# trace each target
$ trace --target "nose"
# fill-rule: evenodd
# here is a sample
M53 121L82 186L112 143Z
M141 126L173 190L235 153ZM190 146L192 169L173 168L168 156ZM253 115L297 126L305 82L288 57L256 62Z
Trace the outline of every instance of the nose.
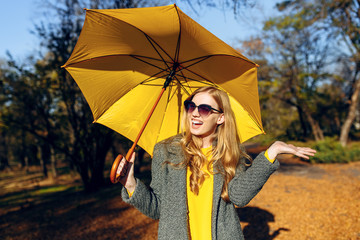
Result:
M198 107L195 107L195 108L192 113L191 113L193 117L200 117L200 115L198 111Z

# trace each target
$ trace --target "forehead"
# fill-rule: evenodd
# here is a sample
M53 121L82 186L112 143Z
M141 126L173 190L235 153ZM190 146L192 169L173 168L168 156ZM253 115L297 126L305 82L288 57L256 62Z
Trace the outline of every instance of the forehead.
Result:
M205 104L206 104L210 105L214 107L214 106L218 106L217 102L215 100L209 93L205 92L202 92L195 95L192 100L196 105Z

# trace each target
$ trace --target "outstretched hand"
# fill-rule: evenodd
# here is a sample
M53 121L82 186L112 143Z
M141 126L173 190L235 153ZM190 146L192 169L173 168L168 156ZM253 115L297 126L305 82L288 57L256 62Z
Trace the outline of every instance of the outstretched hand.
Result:
M298 147L291 144L287 144L283 142L279 141L275 141L269 148L268 151L268 155L270 159L275 159L279 153L280 154L287 153L296 155L297 156L302 158L309 159L309 156L314 156L316 152L317 151L308 147Z
M134 152L131 156L130 161L128 161L123 157L120 162L116 172L118 176L120 174L119 181L129 192L133 192L135 189L136 185L136 181L134 175L134 168L135 154Z

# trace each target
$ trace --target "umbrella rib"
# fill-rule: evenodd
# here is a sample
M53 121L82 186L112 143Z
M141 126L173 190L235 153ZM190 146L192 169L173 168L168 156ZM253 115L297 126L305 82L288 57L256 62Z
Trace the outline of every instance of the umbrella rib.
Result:
M191 88L187 80L188 79L190 79L196 81L195 79L187 78L183 73L181 68L179 71L182 77L190 90ZM181 82L177 77L178 73L177 75L176 73L175 78L183 89L188 95L190 95L189 93L185 88Z
M198 61L191 64L183 68L187 68L199 63L203 61L208 59L209 58L213 56L211 55L207 55L209 56L204 56L188 60L181 63L182 64L197 60L198 60Z
M143 85L150 86L154 86L161 87L164 85L162 84L149 84L145 83L147 84L141 84Z
M155 80L168 76L166 75L168 74L157 77L154 77L157 75L163 72L164 71L159 71L161 72L158 72L149 77L140 83L138 84L144 84L148 82L155 81ZM154 84L154 86L158 86L158 84ZM161 86L163 85L162 83ZM148 83L147 85L149 85ZM155 79L152 79L153 78Z
M176 93L176 90L172 92L172 88L176 85L169 85L170 90L169 88L168 98L168 102L173 98ZM180 85L181 87L181 84Z
M151 57L140 55L135 55L131 54L130 56L132 56L140 58L144 58L153 60L157 61L162 62L162 59L159 59Z
M174 56L175 62L178 62L179 58L178 60L179 56L180 49L181 33L181 28L182 30L181 25L182 25L181 22L180 16L179 14L178 7L175 5L176 12L178 16L179 24L179 31L177 44L175 52L175 58Z
M124 54L112 54L108 55L105 55L82 60L77 62L69 63L71 64L64 65L61 67L65 67L65 68L75 64L77 64L89 61L96 59L100 59L104 58L120 56L129 56L135 58L140 61L142 61L146 63L151 65L152 64L147 62L144 60L139 59L141 58L145 58L161 62L165 62L165 61L158 59L145 56L138 55ZM153 66L161 69L161 68L155 65L152 65Z
M181 87L184 91L185 93L186 91L186 94L190 95L190 94L187 90L186 88L185 90L185 86L184 88L183 83L182 85L180 81L176 76L175 78ZM187 81L185 81L189 89L191 88Z
M205 77L201 76L200 74L196 73L189 69L184 69L199 77L202 79L206 80L204 81L209 81L210 83L210 80ZM191 79L193 78L185 77L187 78L195 81L199 81L200 80Z
M116 21L120 21L131 26L132 27L143 33L155 50L163 60L166 64L166 62L163 58L159 52L156 47L154 47L153 43L155 43L157 47L163 51L169 58L173 60L169 54L154 40L147 34L142 30L136 26L133 25L121 19L118 19L103 13L94 11L92 12L96 12L98 14L104 15L105 17L109 17L116 20ZM91 11L91 9L87 9L86 11Z
M177 71L181 73L181 75L177 74L175 76L176 79L180 84L182 86L184 85L180 83L182 82L176 77L179 76L177 77L182 77L187 84L188 87L191 88L189 84L188 83L187 79L190 80L201 83L206 84L212 86L217 86L214 84L209 80L205 78L200 75L197 74L186 68L182 68L182 69L179 70L181 71ZM185 76L182 71L183 69L187 70L194 74L199 76L199 77L204 79L206 81L203 81L189 77ZM186 91L188 93L186 89L183 90Z
M227 54L211 54L213 55L204 56L192 59L187 60L181 63L185 63L193 61L201 58L205 58L205 57L207 58L219 56L224 56L236 58L240 59L249 63L253 64L257 67L259 67L258 64L257 64L250 60L245 58L245 57L236 56Z
M217 85L211 82L206 80L204 81L199 80L187 77L185 78L188 79L192 81L204 84L211 86L215 86L218 87ZM191 87L189 86L189 88L193 88Z
M162 60L166 65L168 68L169 70L169 66L163 57L158 50L154 45L153 43L155 43L169 58L173 60L170 55L165 52L160 46L145 33L144 34L148 40L149 42L157 53Z
M169 88L170 88L169 90L166 106L167 109L168 105L173 97L174 97L177 92L175 89L172 94L172 90L174 86L175 88L175 85L170 85ZM178 110L178 118L177 131L177 135L180 131L180 116L181 112L179 111ZM179 103L181 104L180 106L178 105L180 108L179 110L180 110L181 110L181 106L182 104L183 103ZM162 118L162 123L164 120L164 118ZM181 87L181 84L180 85Z
M163 71L167 71L167 69L164 69L158 66L144 60L138 57L142 57L143 56L133 55L129 55L132 57L135 59L136 59L149 65L159 69ZM152 60L156 60L160 61L161 60L155 59ZM148 58L151 59L153 58Z

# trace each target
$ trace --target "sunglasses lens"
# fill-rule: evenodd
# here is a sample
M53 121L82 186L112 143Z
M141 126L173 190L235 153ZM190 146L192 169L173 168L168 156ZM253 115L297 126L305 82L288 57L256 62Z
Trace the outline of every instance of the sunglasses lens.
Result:
M198 107L198 111L201 116L205 116L204 117L209 115L211 111L211 107L207 105L201 104L203 105L199 105Z
M191 113L196 109L196 107L198 108L198 112L201 116L205 117L209 115L211 113L212 109L212 107L208 105L204 104L202 104L198 106L193 102L188 100L187 99L184 103L184 105L186 112Z
M188 100L184 102L184 104L186 111L191 113L192 112L195 110L196 106L192 101L188 101Z

